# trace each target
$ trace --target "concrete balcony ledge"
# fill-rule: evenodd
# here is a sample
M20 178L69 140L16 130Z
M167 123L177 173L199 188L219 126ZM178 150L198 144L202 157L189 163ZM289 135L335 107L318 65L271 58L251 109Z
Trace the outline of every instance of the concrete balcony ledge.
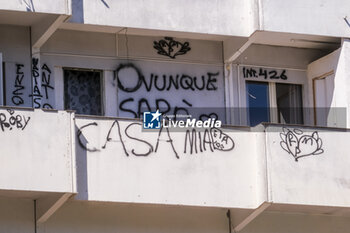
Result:
M238 207L255 208L258 204L259 194L256 171L259 148L259 144L251 144L248 148L242 145L243 141L264 141L259 139L263 133L251 133L248 128L229 129L228 132L209 130L205 132L169 132L165 129L154 131L143 130L141 121L119 119L76 116L77 142L77 168L78 192L77 199L82 200L140 203L228 207ZM238 142L239 137L242 143ZM224 144L220 144L223 139Z
M18 11L27 12L47 13L50 14L60 14L71 15L71 0L57 0L53 1L37 0L26 0L12 1L0 0L0 10Z
M309 206L308 211L314 206L318 213L321 206L341 207L345 208L350 207L350 182L347 178L350 174L348 167L350 160L346 148L350 135L345 129L316 128L288 125L264 124L254 128L240 127L224 127L220 129L210 129L206 132L167 132L166 129L154 132L143 130L141 122L133 120L80 116L76 116L76 139L78 194L75 199L82 200L133 203L219 207L234 209L255 209L267 202L276 208L271 209L287 210L289 205L298 205Z
M75 154L72 148L74 145L74 130L73 113L64 111L48 111L9 107L5 108L0 108L0 139L1 143L0 152L0 196L2 193L6 196L10 193L16 192L16 196L20 197L22 193L25 198L38 196L42 197L46 193L76 193L75 174Z
M344 207L350 207L350 172L348 168L350 163L349 153L347 149L350 138L348 129L324 128L316 128L293 126L271 125L266 125L266 149L267 171L269 201L275 203L283 204L306 205Z
M230 209L233 215L238 213L243 219L251 215L255 216L264 210L336 214L348 213L350 205L349 157L347 151L347 147L350 137L347 129L323 128L289 125L263 124L253 128L229 126L208 129L204 131L194 130L178 132L163 130L149 131L143 130L141 121L130 119L84 116L74 116L72 112L12 108L0 108L0 136L1 142L0 196L10 196L39 199L43 206L43 217L38 220L43 221L49 216L52 210L76 193L75 200L104 202L211 207Z

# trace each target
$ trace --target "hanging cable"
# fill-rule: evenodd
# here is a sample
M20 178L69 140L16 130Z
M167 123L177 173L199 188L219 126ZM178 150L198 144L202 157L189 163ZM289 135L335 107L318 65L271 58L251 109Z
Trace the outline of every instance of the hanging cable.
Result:
M125 34L124 32L125 40L126 54L126 59L129 60L129 47L128 43L129 43L128 39L128 35L127 34L128 28L125 28Z

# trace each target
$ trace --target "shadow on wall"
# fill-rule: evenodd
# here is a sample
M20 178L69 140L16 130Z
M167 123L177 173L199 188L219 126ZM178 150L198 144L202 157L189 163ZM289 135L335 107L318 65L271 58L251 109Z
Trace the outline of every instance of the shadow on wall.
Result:
M88 200L88 189L87 162L87 151L83 150L81 146L76 146L76 163L77 169L76 167L77 178L76 183L77 181L77 193L78 199L84 200ZM82 135L79 134L80 130L75 125L75 132L79 132L75 136L80 137L80 141L77 137L76 140L77 142L81 142L86 146L87 142L88 142L86 138Z
M72 16L69 22L76 23L84 23L84 0L72 0ZM100 0L101 2L105 7L109 9L110 7L106 0ZM33 0L29 0L31 1Z
M69 21L69 22L80 23L84 23L84 5L83 0L72 0L72 16Z

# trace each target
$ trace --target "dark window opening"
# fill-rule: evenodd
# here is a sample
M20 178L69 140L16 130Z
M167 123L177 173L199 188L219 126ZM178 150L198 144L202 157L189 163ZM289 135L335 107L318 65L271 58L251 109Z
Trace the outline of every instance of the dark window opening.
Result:
M278 119L279 123L296 124L303 124L303 119L302 96L302 89L301 85L289 84L283 84L277 83L276 86L277 109L278 113Z
M246 94L248 110L248 122L250 126L255 126L262 122L269 122L273 119L278 119L278 123L289 124L304 124L303 117L302 94L302 86L294 84L287 84L275 83L276 90L276 94L272 93L270 97L269 92L269 87L271 87L268 82L260 82L246 81ZM272 100L273 106L270 105L270 100ZM276 107L274 103L276 103Z
M102 102L102 90L101 77L102 72L100 71L83 70L69 69L64 69L64 105L65 109L70 110L75 110L77 114L92 115L103 115Z

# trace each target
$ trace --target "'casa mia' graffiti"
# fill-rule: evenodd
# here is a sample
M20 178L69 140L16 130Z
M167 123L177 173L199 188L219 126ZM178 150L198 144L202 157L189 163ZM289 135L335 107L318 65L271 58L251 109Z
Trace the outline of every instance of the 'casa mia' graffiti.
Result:
M194 129L189 129L183 132L170 132L168 128L161 127L157 132L142 132L142 124L138 122L126 123L128 124L122 126L118 120L114 120L110 125L108 131L106 131L105 136L101 139L94 137L89 137L87 130L91 130L90 135L93 130L97 132L101 130L99 123L95 121L82 125L77 132L77 138L80 148L89 152L102 152L107 148L115 144L121 145L123 149L124 155L128 156L132 155L137 156L148 156L152 153L157 153L160 146L166 146L170 148L174 157L180 160L181 154L197 154L207 152L209 153L217 151L228 152L233 150L235 146L234 140L221 129L215 128L209 128L201 131ZM176 148L173 135L175 134L181 134L181 137L176 137L177 140L181 140L182 148ZM155 133L156 140L152 137Z

